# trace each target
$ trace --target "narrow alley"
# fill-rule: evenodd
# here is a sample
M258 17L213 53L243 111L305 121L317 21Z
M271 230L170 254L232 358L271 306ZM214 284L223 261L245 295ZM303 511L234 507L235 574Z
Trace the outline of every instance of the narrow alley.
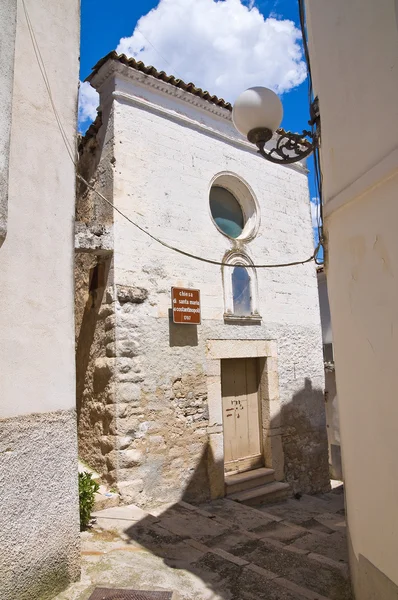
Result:
M343 485L337 485L331 492L314 496L305 496L258 507L247 506L228 499L220 499L197 507L182 501L165 509L146 512L134 505L111 508L95 513L96 523L92 530L83 534L82 547L83 573L80 581L58 596L56 600L89 600L95 589L99 588L169 592L172 600L256 600L260 598L275 600L352 600L348 576Z

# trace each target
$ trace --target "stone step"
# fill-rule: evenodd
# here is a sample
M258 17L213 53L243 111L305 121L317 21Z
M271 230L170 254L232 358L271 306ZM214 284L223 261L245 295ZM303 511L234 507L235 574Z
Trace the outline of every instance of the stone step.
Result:
M119 506L120 502L120 496L117 492L112 492L105 487L101 485L98 492L95 495L94 506L93 511L95 512Z
M268 468L259 468L249 471L225 476L226 495L229 496L234 493L250 489L273 482L275 470Z
M183 537L186 543L206 553L216 555L234 564L265 577L266 582L272 580L275 584L292 591L296 600L352 600L347 572L344 565L325 556L311 552L309 548L303 549L295 547L290 543L284 543L265 536L266 530L260 531L261 527L255 527L255 531L248 531L238 527L235 519L228 519L211 513L209 509L219 506L222 501L229 506L235 504L234 512L241 509L245 513L252 510L255 515L258 511L260 518L262 513L253 508L236 503L228 499L213 502L200 508L181 501L158 517L158 525L171 534ZM292 529L281 522L275 521L274 525ZM281 595L272 597L285 598L281 591Z
M274 502L285 498L288 496L290 488L289 484L282 482L272 482L255 488L243 491L237 492L228 496L229 499L252 506L263 504L269 502Z

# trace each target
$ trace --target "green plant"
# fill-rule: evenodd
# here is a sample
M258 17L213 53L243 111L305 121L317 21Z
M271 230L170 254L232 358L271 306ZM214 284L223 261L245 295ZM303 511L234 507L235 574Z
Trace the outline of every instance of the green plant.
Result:
M81 531L85 530L88 526L90 521L91 515L95 500L95 493L99 490L99 485L96 481L92 479L92 474L87 472L79 473L79 494L80 516L80 527Z

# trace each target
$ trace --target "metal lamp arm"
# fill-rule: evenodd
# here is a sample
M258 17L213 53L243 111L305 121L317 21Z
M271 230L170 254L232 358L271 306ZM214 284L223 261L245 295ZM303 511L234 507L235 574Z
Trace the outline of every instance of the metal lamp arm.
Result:
M307 140L304 136L313 137L311 132L305 130L302 135L294 133L282 131L276 131L279 133L279 137L276 143L276 146L267 151L265 149L266 140L261 140L259 139L255 141L260 155L268 161L278 164L291 164L302 160L308 156L313 152L316 142Z

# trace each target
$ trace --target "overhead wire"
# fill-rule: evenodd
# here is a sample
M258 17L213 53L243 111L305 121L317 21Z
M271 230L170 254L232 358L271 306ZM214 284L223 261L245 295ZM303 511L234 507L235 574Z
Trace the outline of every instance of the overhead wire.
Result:
M145 234L153 240L165 247L186 257L205 263L223 267L235 267L236 265L199 256L192 253L173 246L162 240L131 219L117 207L77 172L78 165L74 153L72 146L70 144L54 101L49 80L44 62L29 15L26 5L25 0L22 1L23 6L28 28L35 54L45 85L60 133L66 147L69 156L75 167L76 171L76 178L84 184L110 206L125 219L140 231ZM258 264L251 264L251 268L281 268L302 265L315 260L319 249L319 244L313 254L306 259L293 261L282 263Z
M137 30L142 36L150 45L155 51L169 66L174 73L182 80L181 76L173 66L160 52L154 45L145 35L139 28Z

